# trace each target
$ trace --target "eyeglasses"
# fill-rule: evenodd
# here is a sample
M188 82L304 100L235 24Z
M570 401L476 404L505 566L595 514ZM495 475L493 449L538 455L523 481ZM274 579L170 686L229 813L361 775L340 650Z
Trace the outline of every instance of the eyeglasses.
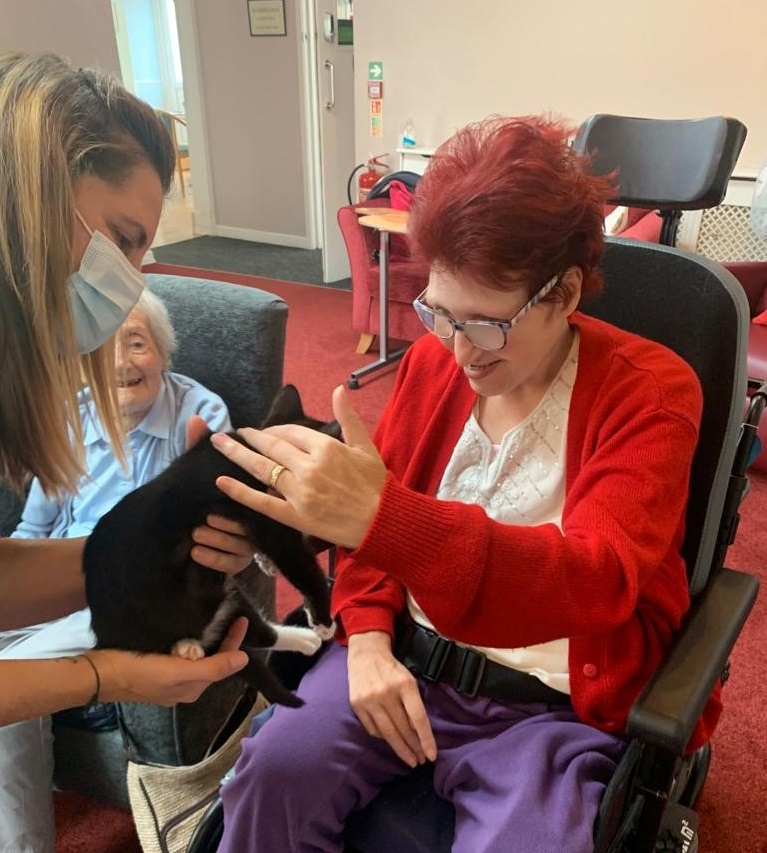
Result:
M553 289L559 279L559 275L555 275L540 288L522 308L509 320L482 320L456 321L446 314L437 312L422 301L426 293L426 289L412 302L417 315L427 330L443 340L450 340L457 331L465 335L471 344L483 350L492 351L502 350L506 345L508 333L512 327Z

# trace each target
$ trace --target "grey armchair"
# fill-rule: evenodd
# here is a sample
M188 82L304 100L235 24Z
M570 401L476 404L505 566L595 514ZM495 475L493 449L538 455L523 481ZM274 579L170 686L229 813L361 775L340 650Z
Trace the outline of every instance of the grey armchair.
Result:
M219 394L228 405L234 426L258 425L265 416L272 399L282 382L287 305L278 297L256 289L223 282L176 276L148 274L149 288L166 302L180 344L172 365L175 370L195 378ZM196 703L169 708L140 704L122 704L122 716L140 759L177 765L199 762L243 696L242 684L234 678L209 688ZM112 707L104 707L99 730L87 729L73 723L73 715L54 715L55 753L55 784L58 789L74 792L128 808L125 750ZM7 535L16 526L22 505L19 499L0 483L0 534ZM263 576L263 608L265 613L274 613L274 580Z

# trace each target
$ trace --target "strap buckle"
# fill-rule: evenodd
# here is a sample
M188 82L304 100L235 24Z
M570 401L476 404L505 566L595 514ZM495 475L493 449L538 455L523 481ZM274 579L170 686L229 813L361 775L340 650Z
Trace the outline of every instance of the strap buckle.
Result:
M462 659L455 689L459 692L471 698L476 697L484 675L487 660L486 655L471 648L459 646L456 651L462 655Z
M433 635L430 637L433 641L426 664L423 668L422 676L427 680L435 682L439 680L446 663L451 650L454 645L451 641L434 632L427 632Z

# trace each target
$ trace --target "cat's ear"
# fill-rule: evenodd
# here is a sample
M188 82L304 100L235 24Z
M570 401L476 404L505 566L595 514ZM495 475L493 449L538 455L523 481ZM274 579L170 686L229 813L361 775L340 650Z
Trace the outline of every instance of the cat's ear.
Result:
M303 409L299 393L294 385L289 384L282 387L277 393L272 403L270 410L261 426L263 428L271 426L298 422L306 418Z

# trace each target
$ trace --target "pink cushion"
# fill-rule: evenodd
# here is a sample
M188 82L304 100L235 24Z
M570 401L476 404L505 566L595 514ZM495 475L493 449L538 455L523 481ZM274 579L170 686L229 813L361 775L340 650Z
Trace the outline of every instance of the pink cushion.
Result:
M751 314L756 317L767 310L767 262L759 262L749 261L747 262L727 262L722 265L732 273L742 286L748 300Z
M414 195L405 184L397 180L392 180L389 184L389 192L392 209L409 211L412 205L414 199Z
M629 238L651 242L659 243L662 226L662 218L656 211L644 212L646 214L626 228L619 236Z
M763 325L767 326L767 310L766 310L752 318L752 322L756 324Z
M748 337L747 364L748 374L750 378L762 381L767 380L767 326L759 324L752 324L749 330ZM762 419L767 423L767 417Z

